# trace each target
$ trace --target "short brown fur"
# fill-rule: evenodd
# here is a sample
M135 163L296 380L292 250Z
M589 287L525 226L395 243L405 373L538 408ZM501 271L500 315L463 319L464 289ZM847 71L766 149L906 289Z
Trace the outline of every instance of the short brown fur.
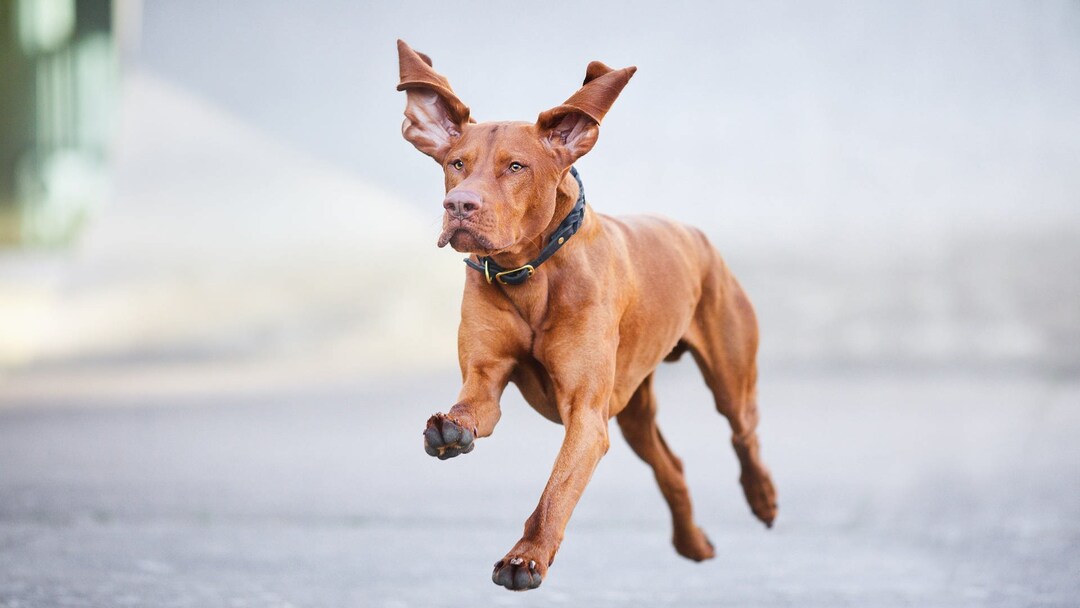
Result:
M758 329L752 306L733 275L700 230L655 217L609 217L587 209L580 230L525 283L515 286L488 282L482 273L467 270L458 343L463 385L456 403L444 414L433 415L424 431L426 450L443 459L471 451L475 439L490 436L500 417L500 397L508 382L516 383L528 403L545 417L566 427L565 437L548 482L519 542L494 566L493 581L512 590L536 588L552 564L570 515L609 443L608 422L613 416L634 452L651 466L673 518L673 542L678 553L697 562L714 556L714 547L695 522L681 461L670 450L657 427L652 373L660 363L689 351L702 372L720 413L728 419L742 472L740 480L753 513L769 526L777 515L776 492L760 456L755 388ZM579 188L568 169L596 143L599 124L636 69L614 70L596 61L589 65L583 87L562 105L542 113L536 122L475 123L444 77L433 71L430 60L399 40L400 86L408 95L403 136L444 168L447 195L440 245L478 256L490 256L503 268L516 268L534 258L575 204Z

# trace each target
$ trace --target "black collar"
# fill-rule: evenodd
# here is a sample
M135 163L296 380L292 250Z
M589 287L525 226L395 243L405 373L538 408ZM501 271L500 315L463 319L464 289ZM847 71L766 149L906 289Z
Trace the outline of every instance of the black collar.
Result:
M483 273L489 284L496 280L504 285L519 285L525 282L543 262L549 258L573 235L577 232L583 220L585 212L585 196L582 182L575 168L571 167L570 172L577 182L579 187L579 196L573 208L556 230L550 237L548 242L537 257L521 267L506 270L489 257L480 257L477 262L467 257L464 261L469 267Z

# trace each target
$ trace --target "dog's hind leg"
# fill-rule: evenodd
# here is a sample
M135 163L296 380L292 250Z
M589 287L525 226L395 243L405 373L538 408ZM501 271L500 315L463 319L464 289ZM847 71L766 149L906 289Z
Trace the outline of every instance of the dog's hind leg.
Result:
M666 444L656 424L656 403L652 385L653 379L651 373L636 390L625 409L618 414L617 421L623 435L635 453L652 468L661 491L671 511L673 523L673 544L680 555L699 562L714 557L715 552L711 542L693 520L691 501L681 462Z
M697 312L685 339L714 397L717 410L726 417L732 429L732 443L741 465L740 481L752 512L770 528L777 514L776 493L770 475L761 458L757 429L759 418L756 399L756 355L758 340L757 322L751 305L740 286L717 256L716 269L705 282Z

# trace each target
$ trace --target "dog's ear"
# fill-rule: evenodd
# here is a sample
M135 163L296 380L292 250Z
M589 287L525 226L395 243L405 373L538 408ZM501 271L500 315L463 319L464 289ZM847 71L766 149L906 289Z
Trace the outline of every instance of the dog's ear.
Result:
M569 166L593 147L598 137L598 126L636 70L636 66L615 70L596 60L588 66L583 86L561 105L541 113L537 120L537 126L543 139L550 147L564 166Z
M455 94L446 78L434 71L429 57L412 49L403 40L398 40L400 82L396 89L407 93L407 102L402 130L403 137L410 142L419 150L441 163L453 140L460 136L465 125L470 122L470 110Z

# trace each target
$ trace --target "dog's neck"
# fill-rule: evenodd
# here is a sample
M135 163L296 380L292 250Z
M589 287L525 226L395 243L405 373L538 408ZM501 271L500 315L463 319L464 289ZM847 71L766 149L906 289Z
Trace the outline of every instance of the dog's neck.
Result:
M586 256L591 243L602 230L599 219L590 207L586 205L580 227L577 232L527 280L519 285L500 285L500 290L503 295L516 310L521 319L535 331L540 331L553 311L553 298L566 297L582 287L589 281L581 274L588 272L589 262ZM493 256L496 262L505 267L518 267L535 258L576 204L579 194L579 187L576 179L567 172L557 188L555 211L551 220L540 236L530 242L530 247L510 255Z
M539 236L522 244L522 247L496 254L491 257L496 263L505 268L517 268L536 258L547 243L551 235L556 231L567 216L573 209L579 195L579 186L577 180L567 171L560 182L556 190L556 201L553 214L548 224ZM560 256L561 249L545 264L550 264ZM583 222L583 226L589 221L590 211L586 208L586 218ZM575 240L569 238L563 249Z

